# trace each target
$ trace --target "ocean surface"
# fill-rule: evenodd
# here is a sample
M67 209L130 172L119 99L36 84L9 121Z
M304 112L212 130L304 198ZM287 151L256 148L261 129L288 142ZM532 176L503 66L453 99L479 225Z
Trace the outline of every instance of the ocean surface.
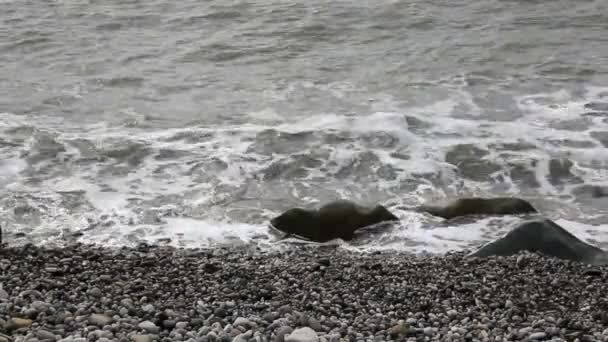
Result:
M74 240L116 246L149 242L192 247L238 245L271 248L293 244L290 240L280 241L268 228L268 219L293 206L313 207L341 197L365 204L384 204L401 218L401 224L349 243L334 241L346 248L366 250L389 249L434 253L471 248L503 235L523 218L499 217L451 224L406 208L423 203L439 203L465 196L518 196L531 201L541 212L584 240L608 249L608 2L604 0L332 0L212 0L208 1L110 0L0 0L0 221L6 242L60 245Z

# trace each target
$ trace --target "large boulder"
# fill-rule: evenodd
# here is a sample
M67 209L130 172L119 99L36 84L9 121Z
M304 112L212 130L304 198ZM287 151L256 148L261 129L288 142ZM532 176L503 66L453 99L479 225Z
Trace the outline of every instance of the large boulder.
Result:
M433 206L423 205L417 208L417 211L424 212L447 219L451 219L457 217L475 215L510 215L536 213L537 211L530 203L522 199L509 197L483 198L474 197L459 199L445 206Z
M509 256L524 251L539 253L546 256L596 265L603 265L608 264L608 256L606 252L596 247L584 242L551 220L545 219L538 219L523 223L512 230L503 237L485 245L469 256L476 257L501 256Z
M313 241L319 242L323 242L338 238L340 238L347 241L353 239L355 231L359 229L383 222L390 221L396 221L399 219L387 209L380 205L372 207L365 207L346 200L341 200L326 204L317 210L311 210L300 208L293 208L288 210L279 216L272 219L270 222L273 227L289 235L293 235Z

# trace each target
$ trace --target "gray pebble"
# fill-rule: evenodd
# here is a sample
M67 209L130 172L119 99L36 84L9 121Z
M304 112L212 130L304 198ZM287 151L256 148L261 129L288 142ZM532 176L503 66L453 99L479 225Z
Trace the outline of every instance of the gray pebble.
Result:
M156 334L160 331L160 328L153 323L149 321L144 321L138 324L138 327L142 329L149 333Z

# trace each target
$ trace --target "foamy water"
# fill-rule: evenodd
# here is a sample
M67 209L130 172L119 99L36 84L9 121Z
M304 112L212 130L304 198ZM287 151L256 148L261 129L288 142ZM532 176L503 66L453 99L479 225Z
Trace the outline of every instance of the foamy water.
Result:
M586 241L607 249L608 197L595 197L593 187L608 187L608 51L602 34L608 12L605 1L593 1L568 6L476 1L423 3L394 1L333 3L252 1L229 4L162 1L96 4L76 1L39 4L7 2L0 18L0 48L1 56L0 119L0 222L10 243L61 244L71 240L117 246L144 241L188 247L239 245L287 249L295 240L282 240L267 227L271 218L294 206L313 208L340 197L368 205L384 204L402 220L400 224L349 243L333 241L345 248L361 250L393 249L433 253L473 248L505 234L525 218L493 217L460 224L445 224L443 220L403 209L427 202L443 202L466 196L519 196L532 202L542 213ZM557 17L568 30L554 27Z

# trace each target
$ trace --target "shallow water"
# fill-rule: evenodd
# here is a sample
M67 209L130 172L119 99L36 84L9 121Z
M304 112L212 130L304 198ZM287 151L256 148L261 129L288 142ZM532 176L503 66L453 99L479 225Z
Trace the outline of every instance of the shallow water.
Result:
M345 1L105 1L3 1L0 16L0 186L0 221L10 242L60 243L72 239L113 245L134 244L142 240L171 239L172 244L190 247L254 242L262 247L277 246L266 226L269 218L292 206L315 206L335 198L348 198L364 204L384 203L401 217L402 225L345 246L357 249L398 248L412 251L440 252L474 246L501 235L521 219L512 217L492 218L457 226L401 208L470 195L515 195L528 199L544 213L587 241L608 249L608 197L597 197L608 178L608 4L604 1Z

